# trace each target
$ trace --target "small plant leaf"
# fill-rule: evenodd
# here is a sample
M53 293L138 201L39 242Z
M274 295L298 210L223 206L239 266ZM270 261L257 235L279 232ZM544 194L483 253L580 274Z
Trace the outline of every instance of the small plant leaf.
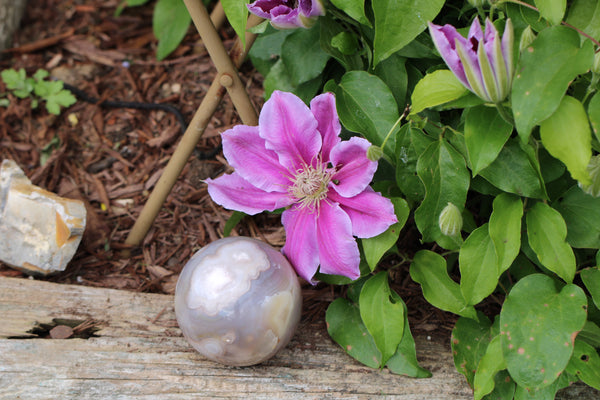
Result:
M398 222L389 227L385 232L373 238L361 239L361 242L366 260L372 272L373 271L383 256L396 242L399 236L400 232L407 220L410 212L410 208L405 200L401 198L391 198Z
M476 305L486 297L492 293L498 284L498 278L497 257L493 241L490 237L487 223L472 232L462 245L459 254L459 266L461 275L460 288L464 298L469 305Z
M465 141L468 153L473 176L477 175L480 170L488 166L495 160L512 133L513 127L502 118L496 109L481 105L471 108L465 109Z
M584 326L587 315L587 299L582 289L572 284L564 285L549 276L541 274L533 274L523 278L513 286L505 301L500 314L500 325L503 352L509 373L519 385L526 389L534 390L551 385L566 367L572 354L576 335Z
M502 349L502 340L500 336L496 336L491 341L487 347L485 353L478 364L474 379L474 399L479 400L494 390L495 384L494 378L498 372L506 369L506 363L503 356Z
M596 307L600 308L600 271L597 266L593 268L588 268L581 270L580 274L584 284L586 288L589 292Z
M338 298L329 305L326 315L327 330L332 339L337 343L351 356L360 362L372 368L376 368L380 367L381 361L381 354L377 348L375 342L365 326L361 318L358 306L343 298Z
M153 30L156 37L159 41L156 56L158 60L162 60L177 48L187 33L191 19L190 15L183 1L181 0L157 0L153 14Z
M411 99L411 114L415 114L420 112L427 108L437 106L460 98L468 94L469 92L454 75L450 70L438 70L428 74L419 81L415 87Z
M221 3L226 16L229 23L236 33L238 37L241 41L244 48L245 46L245 39L247 19L248 15L248 11L247 7L248 1L246 0L222 0Z
M554 272L566 282L570 284L573 280L576 269L576 260L572 249L566 242L567 228L565 222L560 213L544 203L536 202L526 215L528 242L542 264L551 271Z
M489 226L489 234L496 251L497 260L498 276L508 269L518 254L521 246L521 222L523 214L523 203L519 197L506 193L502 193L495 198L493 202L493 211L490 217Z
M448 274L445 259L438 254L428 250L421 250L415 254L410 267L410 272L411 278L422 286L423 294L426 300L437 308L470 318L477 319L477 314L474 308L467 304L461 292L459 284L452 280Z
M589 195L585 193L576 185L561 196L561 199L552 205L561 213L567 225L567 242L572 246L576 248L600 248L600 199Z
M583 341L579 340L575 340L575 345L572 357L566 369L569 373L578 377L581 381L594 388L600 390L600 357L594 347Z
M592 129L596 139L600 140L600 91L593 96L588 105L588 114L591 124Z
M458 319L452 331L451 341L451 345L455 366L458 372L464 375L469 385L473 388L475 372L479 363L482 358L491 339L491 329L492 325L488 318L481 314L478 319L475 319L462 317Z
M541 16L547 20L554 25L558 25L562 20L566 10L566 0L535 0L535 4L539 10Z
M310 29L298 29L285 38L282 48L281 58L283 62L291 80L291 84L295 86L315 78L321 74L327 62L332 57L321 49L319 38L320 38L320 30L319 23L318 23Z
M370 278L363 286L359 298L359 305L361 318L375 342L378 349L382 355L381 365L385 365L390 358L395 353L402 339L404 332L405 310L404 303L395 301L388 283L388 276L387 272L383 271Z
M331 3L336 7L342 10L351 17L355 20L364 25L371 27L372 25L368 19L365 14L365 7L364 0L332 0Z

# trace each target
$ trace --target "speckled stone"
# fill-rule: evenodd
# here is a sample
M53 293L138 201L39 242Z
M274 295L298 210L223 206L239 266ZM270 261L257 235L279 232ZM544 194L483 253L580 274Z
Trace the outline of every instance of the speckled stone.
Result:
M33 185L16 163L11 160L4 160L0 167L0 261L10 266L34 275L45 275L64 270L74 255L81 240L85 228L86 218L86 210L84 204L78 200L67 199Z

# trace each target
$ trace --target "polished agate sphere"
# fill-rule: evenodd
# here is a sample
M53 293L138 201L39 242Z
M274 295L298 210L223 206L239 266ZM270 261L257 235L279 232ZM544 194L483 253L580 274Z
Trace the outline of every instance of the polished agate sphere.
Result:
M246 366L261 363L274 355L290 341L300 319L302 298L299 283L295 272L285 257L266 243L246 237L228 237L213 242L195 253L182 270L177 283L175 295L175 310L178 323L185 337L196 350L209 359L231 366Z

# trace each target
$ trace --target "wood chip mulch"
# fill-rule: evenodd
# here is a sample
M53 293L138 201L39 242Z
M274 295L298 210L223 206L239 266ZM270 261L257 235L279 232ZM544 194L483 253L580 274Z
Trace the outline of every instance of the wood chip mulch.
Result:
M212 202L202 181L230 170L221 154L205 161L194 156L190 159L143 243L126 257L123 243L176 146L181 133L177 118L172 113L124 108L104 108L80 100L57 116L49 115L43 107L32 109L29 101L10 97L10 107L0 109L0 159L10 158L17 162L34 184L65 197L84 200L88 216L85 236L76 255L65 272L44 279L55 282L148 292L173 294L178 273L194 252L222 236L224 225L231 213ZM190 121L208 88L216 72L196 31L191 27L180 47L163 62L155 59L157 43L152 30L152 2L140 7L128 8L119 16L114 15L120 0L41 0L29 2L20 29L14 36L13 48L1 55L0 68L25 68L30 76L38 69L46 69L54 76L98 99L171 104L181 111L186 121ZM456 318L430 306L422 297L421 290L408 276L408 263L404 263L393 273L393 286L407 303L413 332L448 336ZM231 233L259 238L275 246L282 246L286 238L278 216L261 215L245 218ZM219 145L219 133L241 122L226 95L197 147L199 152L209 152ZM304 319L323 320L327 305L344 289L323 284L313 287L304 282L305 304ZM262 78L249 62L241 67L242 79L257 110L263 105ZM418 247L418 236L412 229L404 230L400 243L405 243L409 253ZM227 49L233 45L234 33L228 26L219 31ZM22 273L0 264L0 276L26 277ZM0 79L0 94L6 91Z

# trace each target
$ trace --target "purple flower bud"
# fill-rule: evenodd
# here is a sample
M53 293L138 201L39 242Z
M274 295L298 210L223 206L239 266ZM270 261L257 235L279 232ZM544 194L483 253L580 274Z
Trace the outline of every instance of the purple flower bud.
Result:
M316 21L318 17L325 14L325 9L320 0L257 0L247 6L250 12L258 16L269 20L274 27L280 29L291 29L299 27L306 28L310 28Z
M514 71L513 54L514 35L511 20L507 19L502 39L491 21L487 19L484 33L477 17L473 22L466 38L459 34L454 26L449 25L439 26L429 22L429 29L434 43L440 54L450 69L465 87L486 101L494 103L501 103L509 94Z

